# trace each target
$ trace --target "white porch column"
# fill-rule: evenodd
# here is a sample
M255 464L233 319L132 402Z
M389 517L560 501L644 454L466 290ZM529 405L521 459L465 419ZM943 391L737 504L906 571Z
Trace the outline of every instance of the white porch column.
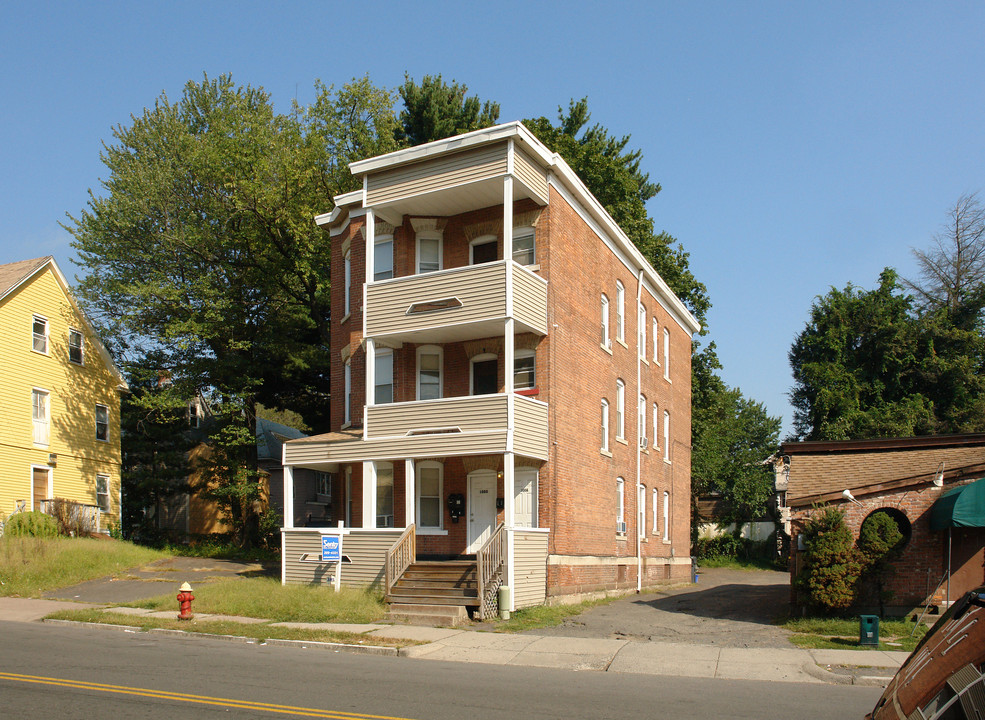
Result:
M363 469L363 477L362 481L363 489L362 518L362 527L366 529L376 529L377 503L377 479L375 463L372 461L365 461L362 463Z
M507 452L504 456L504 471L503 475L504 489L504 523L507 535L507 572L506 583L511 588L510 597L510 611L516 610L514 596L516 592L514 563L515 551L515 475L514 471L515 457L513 452Z
M365 378L365 400L363 408L363 428L362 430L363 440L368 440L368 408L375 404L375 369L376 356L375 341L371 338L365 338L365 355L366 359Z
M294 489L293 466L289 465L283 465L283 504L284 510L283 527L287 529L294 529Z
M503 217L504 258L506 262L506 320L504 330L504 386L508 405L506 451L504 455L503 491L504 505L504 523L507 536L507 584L510 588L510 611L515 610L515 575L514 571L515 547L514 527L515 523L515 492L513 444L515 423L514 366L515 349L514 345L513 294L512 247L513 213L513 185L512 181L513 159L513 144L511 139L508 154L508 172L504 179L503 202L504 206Z
M415 461L409 458L405 460L405 511L404 528L408 527L415 522L416 514L416 486Z

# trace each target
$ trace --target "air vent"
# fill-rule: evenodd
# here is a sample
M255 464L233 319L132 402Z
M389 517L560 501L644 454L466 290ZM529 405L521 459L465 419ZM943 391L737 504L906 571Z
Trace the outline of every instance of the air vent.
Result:
M423 302L411 304L406 313L407 315L435 312L462 307L462 302L455 297Z

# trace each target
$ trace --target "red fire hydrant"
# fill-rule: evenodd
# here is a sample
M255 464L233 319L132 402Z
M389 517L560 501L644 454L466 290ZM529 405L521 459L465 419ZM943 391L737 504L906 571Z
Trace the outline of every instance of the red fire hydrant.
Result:
M191 620L194 616L191 611L191 604L194 599L191 586L186 582L180 586L177 598L180 611L177 617L180 620Z

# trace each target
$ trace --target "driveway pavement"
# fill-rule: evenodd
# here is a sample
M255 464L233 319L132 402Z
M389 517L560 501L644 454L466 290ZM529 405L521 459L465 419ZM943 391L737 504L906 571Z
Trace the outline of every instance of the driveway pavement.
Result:
M775 619L787 612L789 601L789 575L783 572L759 570L735 570L724 568L711 568L699 571L698 583L654 593L627 596L587 611L553 628L541 628L531 632L535 634L568 637L621 639L730 648L793 648L788 639L790 633L774 625Z
M247 577L271 573L258 563L246 563L227 560L187 557L180 556L156 561L147 565L132 569L116 577L102 578L44 593L43 598L55 600L69 600L86 603L126 603L166 594L176 593L181 583L188 582L193 588L218 580L233 577Z

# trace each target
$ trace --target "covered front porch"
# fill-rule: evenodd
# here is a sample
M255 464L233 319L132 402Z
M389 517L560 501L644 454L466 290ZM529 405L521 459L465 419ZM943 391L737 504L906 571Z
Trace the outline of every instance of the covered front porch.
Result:
M509 610L542 603L546 596L547 530L538 526L540 459L504 453L498 454L376 459L356 462L285 464L285 518L295 517L290 504L296 500L293 478L295 468L308 467L328 475L331 493L331 523L319 521L320 527L295 527L289 521L282 530L282 583L312 583L336 582L350 586L377 587L385 592L390 603L404 600L421 604L461 604L474 610L479 617L487 617L498 610L496 594L502 584L512 588ZM440 574L434 563L459 563L457 582L443 590L448 600L437 599L443 592L434 592L430 601L420 587L440 584L434 579L414 584L400 580L413 563L427 563L430 574ZM339 535L346 561L339 565L321 561L322 537ZM422 566L418 565L409 574L422 576Z

